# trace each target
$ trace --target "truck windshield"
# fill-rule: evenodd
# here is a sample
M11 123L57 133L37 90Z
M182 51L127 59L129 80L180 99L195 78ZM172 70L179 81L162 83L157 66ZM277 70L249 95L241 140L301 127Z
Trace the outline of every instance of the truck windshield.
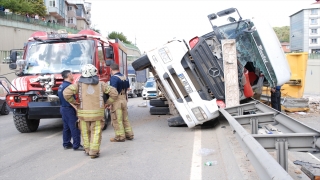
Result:
M60 73L64 70L70 70L75 73L80 72L82 65L87 64L93 64L94 46L94 40L76 40L78 41L66 42L56 42L52 43L34 42L29 42L27 51L26 58L27 63L24 70L24 74L55 73Z

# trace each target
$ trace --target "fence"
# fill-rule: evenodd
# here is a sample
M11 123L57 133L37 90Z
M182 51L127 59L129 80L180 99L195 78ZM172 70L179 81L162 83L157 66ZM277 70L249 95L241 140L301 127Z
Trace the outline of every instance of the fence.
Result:
M310 59L319 59L320 61L320 54L318 53L310 53L308 57Z
M10 55L10 51L1 51L0 49L0 59L1 63L5 63L6 64L10 61L9 57Z
M6 12L0 11L0 18L14 21L18 21L28 23L45 27L49 27L49 28L57 30L61 29L65 29L70 33L75 33L79 32L78 30L61 25L57 23L47 22L40 19L36 20L33 18L28 18L25 16L15 14L10 12Z

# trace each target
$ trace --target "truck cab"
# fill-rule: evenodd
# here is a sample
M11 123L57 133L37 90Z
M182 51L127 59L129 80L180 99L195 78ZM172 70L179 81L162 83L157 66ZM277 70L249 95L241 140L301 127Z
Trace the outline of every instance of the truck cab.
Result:
M18 77L11 81L10 93L6 97L6 101L9 107L13 109L13 118L17 130L23 133L36 131L39 125L40 119L51 118L61 118L60 109L60 103L57 94L58 87L62 84L63 80L60 73L64 70L71 70L74 76L74 83L78 81L81 75L81 66L87 64L93 64L98 70L98 74L100 81L108 82L110 78L110 64L115 63L119 64L122 73L126 74L126 49L120 44L118 40L110 40L91 30L83 30L76 34L70 34L62 30L57 32L45 32L39 31L32 34L24 48L24 55L22 59L18 59L14 50L11 57L13 63L9 65L10 69L15 69Z
M237 20L231 16L228 18L229 22L219 26L213 25L212 21L219 17L230 15L238 10L232 8L208 15L209 20L214 30L202 36L191 39L188 44L183 40L172 40L165 44L150 51L144 56L131 63L136 70L151 68L154 76L161 86L168 101L172 102L187 126L190 128L203 123L214 119L219 116L218 107L224 107L227 99L239 102L253 95L244 96L245 91L251 88L251 92L261 77L263 77L263 84L272 87L281 85L289 81L290 77L290 69L279 41L270 25L266 21L257 19L249 19L243 20L238 12L239 19ZM226 65L234 63L234 68L228 71L225 70ZM229 46L225 46L224 42L231 39L236 40ZM231 91L232 87L226 86L227 82L233 82L233 91ZM252 74L251 80L245 77L246 72ZM235 63L228 60L231 58L235 59Z

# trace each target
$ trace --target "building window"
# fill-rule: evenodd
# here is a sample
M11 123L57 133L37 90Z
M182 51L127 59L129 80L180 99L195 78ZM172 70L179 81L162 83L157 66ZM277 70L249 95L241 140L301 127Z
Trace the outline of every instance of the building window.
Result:
M68 18L68 23L73 23L73 18Z
M317 44L317 39L311 39L311 44Z
M68 11L71 11L72 9L72 7L70 6L68 6Z
M311 9L311 15L317 15L318 14L318 10L316 9Z
M50 8L51 7L55 7L55 0L50 0L49 3Z
M317 29L311 29L311 34L317 34Z
M290 49L290 46L287 45L286 47L285 45L286 49Z
M311 24L317 24L317 19L311 19Z

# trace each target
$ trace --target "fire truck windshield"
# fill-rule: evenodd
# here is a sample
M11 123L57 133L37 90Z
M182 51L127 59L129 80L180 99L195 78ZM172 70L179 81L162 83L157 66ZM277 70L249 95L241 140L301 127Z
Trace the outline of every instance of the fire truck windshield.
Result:
M33 42L29 42L27 48L26 61L26 65L24 69L24 74L32 74L55 73L60 73L64 70L70 70L75 73L79 73L82 65L87 64L92 64L94 55L94 40L77 40L68 42L65 41L61 42L38 42L40 41Z

